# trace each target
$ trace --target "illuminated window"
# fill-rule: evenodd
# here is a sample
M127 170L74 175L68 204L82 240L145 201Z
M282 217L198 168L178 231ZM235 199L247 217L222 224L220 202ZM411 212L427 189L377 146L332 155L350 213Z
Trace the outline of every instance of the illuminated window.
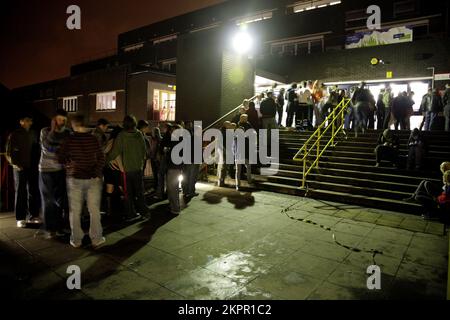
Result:
M116 92L107 92L109 93L105 93L97 94L96 103L96 110L99 111L107 111L116 110Z
M319 9L324 7L336 5L341 3L341 1L337 0L306 0L295 3L293 6L293 12L296 13L313 10L315 9Z
M67 112L77 112L78 110L78 100L77 96L72 96L74 97L64 97L63 100L63 109Z
M268 11L266 12L265 12L249 16L245 16L247 17L237 19L236 22L237 25L247 24L264 20L269 19L271 19L273 15L273 13L272 11Z

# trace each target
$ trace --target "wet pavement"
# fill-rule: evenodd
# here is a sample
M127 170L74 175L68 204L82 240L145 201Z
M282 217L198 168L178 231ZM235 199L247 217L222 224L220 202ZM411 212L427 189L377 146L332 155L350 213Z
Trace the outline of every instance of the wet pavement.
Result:
M197 184L200 195L192 200L177 218L167 215L167 201L152 205L152 218L124 226L110 226L105 229L107 244L96 251L89 247L78 249L73 248L63 241L34 238L34 229L17 229L12 213L0 213L0 284L7 290L0 290L7 297L33 299L276 299L445 299L447 287L448 253L448 237L441 223L423 221L420 217L267 192L238 192L205 184ZM67 268L72 265L79 266L81 271L81 290L67 290ZM371 265L378 265L381 271L381 290L367 289L367 268Z

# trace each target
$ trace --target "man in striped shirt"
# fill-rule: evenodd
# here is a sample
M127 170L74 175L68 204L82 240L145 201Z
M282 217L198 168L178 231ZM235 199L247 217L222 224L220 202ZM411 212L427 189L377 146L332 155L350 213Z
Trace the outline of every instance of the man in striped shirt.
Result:
M97 247L105 242L103 234L100 216L100 206L103 182L103 168L105 164L105 158L103 150L98 140L85 125L85 116L78 114L71 119L71 124L74 132L63 142L58 154L60 163L64 165L66 169L68 197L69 201L69 215L71 230L70 244L74 247L81 247L84 233L81 227L81 215L85 199L86 201L90 216L90 225L89 234L93 247Z

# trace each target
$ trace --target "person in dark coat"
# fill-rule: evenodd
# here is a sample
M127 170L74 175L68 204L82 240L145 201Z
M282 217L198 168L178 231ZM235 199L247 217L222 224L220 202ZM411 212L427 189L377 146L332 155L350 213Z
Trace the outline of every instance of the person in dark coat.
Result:
M378 167L383 160L391 162L394 166L398 166L398 159L399 139L397 135L393 131L386 129L379 137L378 141L378 145L375 149L376 159L376 167Z
M394 97L392 108L392 113L395 119L395 130L398 130L399 126L401 130L406 130L407 126L407 117L409 102L406 92L401 92L395 99Z
M423 162L426 150L426 144L424 138L423 138L419 129L415 128L412 132L410 137L408 141L408 151L407 170L421 170L423 166Z
M260 119L257 111L255 107L255 103L252 101L250 102L249 103L249 107L246 113L247 113L248 117L248 122L250 122L250 123L255 130L259 130L261 128L260 123Z
M6 148L6 157L8 161L13 168L13 172L15 187L15 211L17 227L25 228L28 220L29 223L42 223L39 217L40 209L40 197L38 185L38 179L39 145L39 141L37 133L31 129L33 122L32 115L24 114L19 121L21 127L12 132L8 138Z

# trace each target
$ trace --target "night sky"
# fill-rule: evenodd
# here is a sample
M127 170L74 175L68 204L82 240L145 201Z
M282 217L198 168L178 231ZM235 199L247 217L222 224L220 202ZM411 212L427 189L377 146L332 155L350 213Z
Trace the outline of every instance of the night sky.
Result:
M173 0L167 1L151 0L8 0L1 2L0 13L1 34L0 67L0 83L11 89L30 84L64 77L69 75L71 65L103 56L116 51L118 34L165 19L222 2L224 0ZM73 4L80 6L81 10L81 30L70 31L66 27L66 21L69 16L66 12L67 7Z

